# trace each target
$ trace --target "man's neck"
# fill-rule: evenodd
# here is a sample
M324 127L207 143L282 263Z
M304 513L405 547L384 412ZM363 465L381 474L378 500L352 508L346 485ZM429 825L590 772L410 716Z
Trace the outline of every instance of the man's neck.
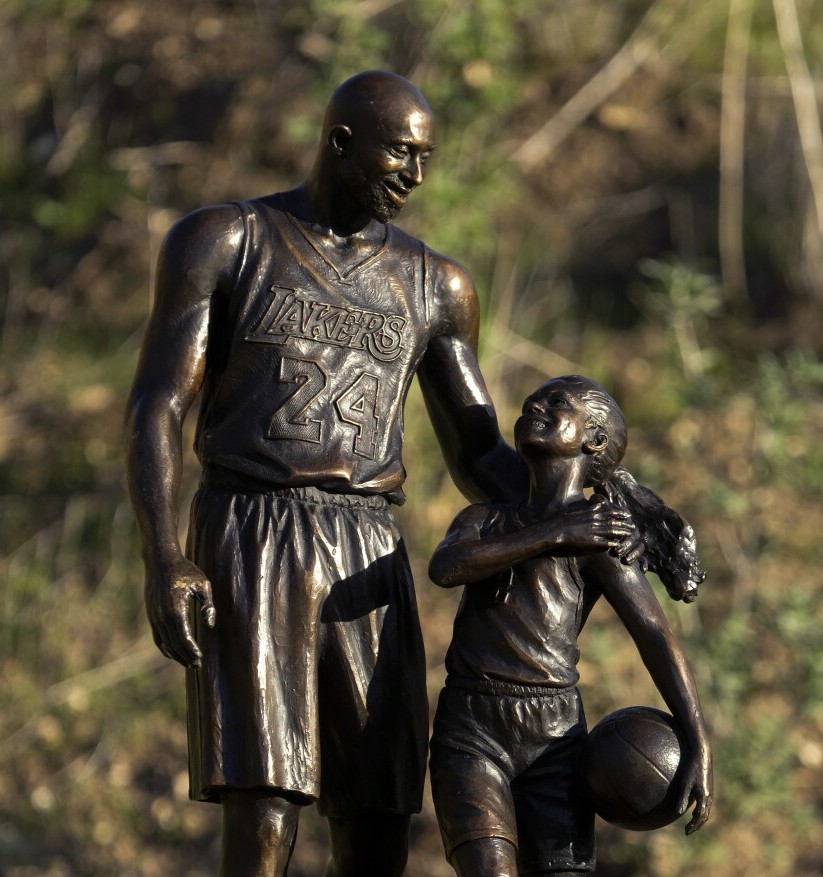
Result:
M348 192L343 191L340 184L335 185L314 169L303 184L293 191L295 198L296 216L312 228L315 233L340 246L351 245L357 240L373 243L385 237L385 225L364 212L354 211L352 207L353 201Z
M382 249L386 242L387 226L373 219L367 226L356 233L349 235L340 234L340 230L323 221L309 195L308 186L304 184L283 194L284 205L296 225L309 243L341 279L345 279L360 266L367 262Z

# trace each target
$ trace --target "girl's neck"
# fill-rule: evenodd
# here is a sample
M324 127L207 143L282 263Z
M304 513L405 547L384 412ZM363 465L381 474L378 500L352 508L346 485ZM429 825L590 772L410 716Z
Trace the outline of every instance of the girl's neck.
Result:
M556 513L573 504L584 500L584 467L578 466L576 460L554 461L554 465L531 467L527 506L530 511L537 514Z
M536 517L543 518L549 515L556 514L573 505L584 500L585 496L581 490L561 493L548 494L540 493L530 493L527 502L527 508L530 514Z

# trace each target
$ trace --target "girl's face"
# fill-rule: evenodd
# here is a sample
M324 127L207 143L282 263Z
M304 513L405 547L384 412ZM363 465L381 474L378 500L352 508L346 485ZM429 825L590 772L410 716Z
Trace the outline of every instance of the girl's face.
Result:
M515 444L522 457L539 456L573 457L583 454L584 444L594 440L595 423L588 412L578 389L562 380L554 380L545 384L527 398L514 428Z

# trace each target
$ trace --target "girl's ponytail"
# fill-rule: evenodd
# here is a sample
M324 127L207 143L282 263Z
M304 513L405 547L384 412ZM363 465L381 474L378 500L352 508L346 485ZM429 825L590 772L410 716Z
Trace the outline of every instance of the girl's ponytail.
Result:
M704 581L706 574L700 565L697 554L694 530L680 514L668 506L651 490L639 484L629 471L622 466L617 466L605 480L594 488L615 505L630 512L646 547L643 559L648 569L657 574L673 599L691 603L697 597L699 584Z

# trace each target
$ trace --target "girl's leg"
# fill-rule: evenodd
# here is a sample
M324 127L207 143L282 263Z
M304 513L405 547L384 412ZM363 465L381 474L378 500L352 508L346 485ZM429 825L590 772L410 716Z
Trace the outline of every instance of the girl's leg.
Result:
M450 862L459 877L518 877L517 858L517 851L512 843L501 838L492 837L467 841L457 846L452 853Z

